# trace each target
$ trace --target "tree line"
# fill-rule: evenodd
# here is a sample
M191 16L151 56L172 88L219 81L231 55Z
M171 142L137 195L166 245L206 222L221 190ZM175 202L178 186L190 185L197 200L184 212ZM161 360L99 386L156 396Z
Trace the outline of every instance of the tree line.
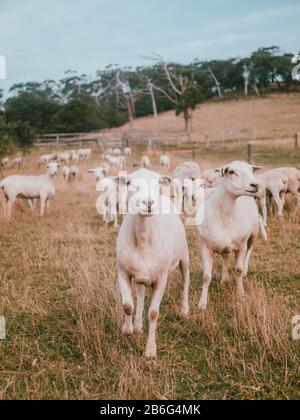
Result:
M150 115L157 117L158 113L174 109L177 115L183 114L186 130L191 130L193 112L199 104L214 97L222 99L234 96L260 95L271 90L288 91L299 89L300 83L292 78L292 62L293 54L281 52L278 46L259 49L247 57L205 61L196 59L190 64L167 63L162 56L155 54L144 58L146 65L134 68L130 67L121 68L117 65L109 65L103 70L97 70L95 78L70 70L66 71L64 76L60 81L50 80L14 84L9 91L9 97L4 101L0 91L1 112L0 117L0 137L2 145L17 144L26 148L34 141L34 133L40 134L59 132L87 132L112 127L117 127L127 122L131 124L134 118Z

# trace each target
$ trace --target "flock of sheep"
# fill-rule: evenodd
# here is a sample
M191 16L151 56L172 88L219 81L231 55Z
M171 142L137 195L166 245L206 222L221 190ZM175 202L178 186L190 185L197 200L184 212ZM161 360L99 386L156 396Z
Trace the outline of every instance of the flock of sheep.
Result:
M205 310L207 306L209 285L211 281L214 255L219 254L222 258L222 283L228 282L229 256L235 253L235 270L238 298L242 301L245 295L243 281L247 276L250 258L259 230L267 240L267 207L274 200L279 218L283 216L285 197L288 192L295 197L300 208L300 171L295 168L279 168L257 174L261 168L241 161L235 161L221 167L202 172L197 162L183 162L169 175L171 164L170 158L166 155L160 156L160 164L163 175L151 170L151 160L148 155L142 157L139 169L128 174L125 170L132 151L128 146L123 152L119 149L107 149L103 155L103 164L88 171L94 175L100 195L99 209L103 215L104 223L118 225L118 213L123 215L122 223L118 234L116 246L118 281L125 317L123 328L123 334L141 333L143 329L143 321L145 286L152 287L153 292L148 313L149 323L149 331L145 354L146 358L155 358L157 353L156 338L156 330L161 302L167 285L169 273L179 266L183 277L182 316L189 317L189 253L184 222L184 214L186 210L192 208L199 239L199 246L202 259L203 279L203 286L199 304L199 310ZM37 164L46 166L46 174L37 176L11 175L0 182L4 197L4 209L6 217L10 217L12 205L18 197L27 199L30 207L35 208L35 199L40 199L40 215L43 216L45 208L55 193L55 177L59 166L63 163L62 172L66 180L78 176L80 161L89 159L92 153L91 149L81 149L77 151L63 152L41 156ZM132 293L132 284L135 285L137 301L135 309ZM117 176L108 176L110 171L118 172ZM8 165L7 159L2 165Z

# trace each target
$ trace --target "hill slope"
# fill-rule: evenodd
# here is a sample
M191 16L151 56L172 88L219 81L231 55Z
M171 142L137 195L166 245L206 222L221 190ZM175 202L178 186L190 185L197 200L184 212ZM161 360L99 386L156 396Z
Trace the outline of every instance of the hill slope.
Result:
M289 94L275 94L264 97L257 98L253 97L249 98L219 102L211 102L205 103L199 106L194 115L193 128L194 132L216 135L220 136L220 132L228 132L232 130L238 130L243 131L255 128L258 138L267 138L290 137L300 130L300 94L294 93ZM174 110L161 114L155 121L152 116L136 119L133 124L133 128L138 131L149 132L174 132L183 131L184 126L183 117L176 117ZM129 124L127 124L117 130L129 130Z

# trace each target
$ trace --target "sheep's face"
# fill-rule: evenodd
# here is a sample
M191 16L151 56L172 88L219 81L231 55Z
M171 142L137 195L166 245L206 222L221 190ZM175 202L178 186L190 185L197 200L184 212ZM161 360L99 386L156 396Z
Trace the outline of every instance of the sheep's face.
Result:
M160 212L160 188L162 184L171 182L170 178L162 177L156 173L148 170L142 169L130 175L126 180L128 191L128 212L131 214L138 214L144 217L150 217Z
M88 171L88 173L90 173L94 174L96 181L100 181L102 179L106 176L106 170L104 168L100 167L98 168L96 168Z
M59 164L55 162L52 162L47 165L47 170L50 175L50 176L54 177L57 173L58 169L60 165Z
M249 196L254 197L258 193L260 186L253 174L254 171L257 167L252 166L244 162L233 162L222 169L222 175L224 179L225 188L232 194L236 196Z
M204 182L204 186L207 188L213 188L219 183L220 179L220 170L218 169L214 170L212 170L206 171L203 175Z

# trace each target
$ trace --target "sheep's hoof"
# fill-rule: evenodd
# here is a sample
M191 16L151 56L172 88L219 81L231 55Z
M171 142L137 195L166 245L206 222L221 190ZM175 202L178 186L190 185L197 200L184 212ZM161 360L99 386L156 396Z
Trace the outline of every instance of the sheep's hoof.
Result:
M126 325L124 325L122 329L122 333L127 336L129 336L133 335L133 328L132 326L130 327Z
M181 311L181 315L184 319L188 319L189 317L189 309L182 309Z
M143 333L143 327L139 326L134 326L134 333L137 335L142 335Z
M199 304L198 307L199 311L204 312L206 311L207 307L207 305L205 304Z
M156 350L152 349L154 350L146 350L145 355L144 355L147 360L155 360L157 357Z

